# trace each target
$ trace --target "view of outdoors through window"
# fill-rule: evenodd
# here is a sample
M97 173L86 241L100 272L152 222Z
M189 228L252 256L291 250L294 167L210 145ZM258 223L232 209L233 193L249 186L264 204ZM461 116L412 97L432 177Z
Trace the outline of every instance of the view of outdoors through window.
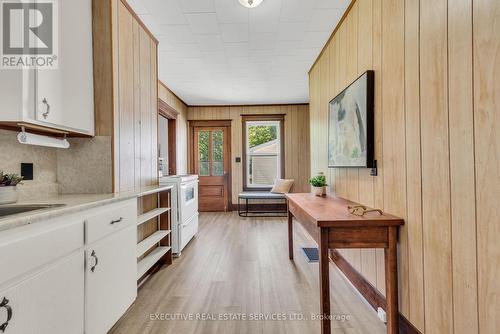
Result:
M199 176L224 176L224 149L223 142L224 144L223 131L221 130L213 130L211 131L199 131L198 136L198 159L199 163L198 172Z
M246 124L246 147L247 157L246 161L247 165L247 187L269 187L273 185L275 179L279 177L280 173L280 121L248 121Z

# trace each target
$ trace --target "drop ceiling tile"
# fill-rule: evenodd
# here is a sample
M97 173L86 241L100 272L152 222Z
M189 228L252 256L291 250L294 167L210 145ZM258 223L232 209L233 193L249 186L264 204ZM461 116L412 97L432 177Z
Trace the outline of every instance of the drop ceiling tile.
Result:
M296 50L296 59L299 61L310 61L312 65L312 63L316 58L319 54L321 50L320 48L305 48L303 49L299 48L297 49Z
M219 23L248 23L249 19L249 15L250 11L244 7L240 5L237 0L215 0L215 4L216 12Z
M189 44L184 43L180 44L173 44L175 51L183 58L197 58L202 57L202 55L199 47L198 44Z
M234 69L239 68L244 68L248 67L250 63L248 55L244 57L228 57L227 60L229 66Z
M158 39L159 42L158 47L158 52L167 51L175 51L175 49L172 43L164 36L159 36Z
M277 31L280 15L282 4L282 0L276 0L270 1L264 0L261 5L253 9L249 10L250 32L275 32Z
M148 10L149 14L154 15L156 20L158 24L183 24L187 23L185 18L183 14L178 0L142 0L144 7Z
M151 32L153 35L157 36L161 34L161 28L159 24L157 23L156 19L153 15L147 14L143 14L138 16Z
M164 38L172 43L192 43L196 42L194 38L189 25L161 25L160 28L161 33L159 38Z
M250 50L271 50L275 48L276 44L276 34L270 33L251 33L249 37L249 46Z
M307 22L280 22L278 30L278 41L300 41L304 38L304 34L307 26L308 26Z
M249 47L248 43L225 43L224 48L225 46L226 54L229 57L239 57L248 56L249 51Z
M310 31L305 33L304 38L304 39L301 44L302 49L303 48L311 48L316 47L321 49L323 47L327 40L330 34L330 32L326 31Z
M227 63L227 59L226 55L224 51L203 51L202 53L207 63L214 64L223 64Z
M149 14L147 9L144 5L143 1L139 0L127 0L128 3L137 15Z
M344 9L348 7L351 1L352 0L317 0L316 3L315 8L337 8Z
M159 77L182 98L189 104L245 104L306 102L308 98L308 71L339 19L350 0L266 0L258 7L250 10L243 7L235 0L130 0L132 5L159 41Z
M311 17L314 6L314 1L294 0L287 0L283 2L280 19L282 21L292 22L295 21L309 21Z
M271 62L272 60L273 50L250 50L249 52L249 56L250 62L258 63L267 62Z
M183 12L186 13L195 13L200 12L202 13L215 12L214 1L212 0L181 0L181 7Z
M193 33L198 34L219 34L220 32L217 20L217 17L215 13L192 13L188 14L185 14L190 26Z
M310 31L333 31L331 22L339 22L339 21L343 14L344 10L340 9L314 9L311 20L308 29Z
M194 35L194 37L201 51L217 51L224 50L224 43L222 39L222 36L217 34L218 35Z
M247 42L249 38L249 28L248 24L221 24L220 27L222 35L223 41L227 43L236 43Z

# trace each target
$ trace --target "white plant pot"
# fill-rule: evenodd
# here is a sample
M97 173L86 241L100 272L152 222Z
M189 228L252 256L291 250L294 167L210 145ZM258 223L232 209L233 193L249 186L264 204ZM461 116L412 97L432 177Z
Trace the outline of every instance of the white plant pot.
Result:
M313 193L317 196L325 196L326 194L326 187L324 186L321 187L311 186L312 190L312 194Z
M0 187L0 204L9 204L17 202L18 198L17 186L3 186L5 187Z

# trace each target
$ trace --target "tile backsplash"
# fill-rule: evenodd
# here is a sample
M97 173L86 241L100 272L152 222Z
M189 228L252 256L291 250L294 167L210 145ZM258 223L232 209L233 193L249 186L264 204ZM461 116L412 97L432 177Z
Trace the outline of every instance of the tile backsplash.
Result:
M57 181L57 149L44 147L19 144L17 140L17 132L4 130L0 130L0 170L10 173L16 173L20 174L21 164L22 162L34 164L34 179L29 181L23 181L23 184L18 186L19 200L33 199L41 199L56 195L59 191L59 187Z
M77 194L112 193L112 150L111 137L100 136L92 138L77 138L69 139L70 143L70 149L57 151L57 178L59 185L60 192L64 194Z
M77 138L70 138L70 149L61 149L19 144L17 140L17 131L0 130L0 171L20 174L21 163L33 163L33 180L23 181L23 184L18 186L19 200L34 200L47 198L59 194L83 194L106 193L112 192L112 160L111 137Z

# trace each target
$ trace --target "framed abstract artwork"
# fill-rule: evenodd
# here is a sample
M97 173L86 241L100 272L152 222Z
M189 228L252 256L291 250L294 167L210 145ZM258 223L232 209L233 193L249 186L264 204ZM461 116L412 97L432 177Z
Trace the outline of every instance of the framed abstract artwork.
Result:
M367 71L359 77L333 99L329 102L328 127L328 165L333 168L338 167L364 167L368 168L372 167L374 156L374 71Z

